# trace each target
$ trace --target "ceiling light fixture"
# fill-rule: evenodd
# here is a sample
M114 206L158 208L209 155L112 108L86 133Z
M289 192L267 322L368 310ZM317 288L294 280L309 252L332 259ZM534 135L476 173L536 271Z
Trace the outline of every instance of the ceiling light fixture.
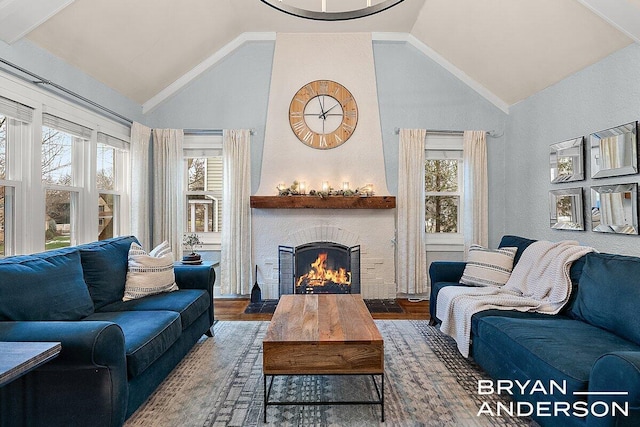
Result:
M341 21L361 18L375 14L386 10L400 3L405 0L353 0L349 1L339 0L261 0L261 1L277 10L290 15L306 19L324 21Z

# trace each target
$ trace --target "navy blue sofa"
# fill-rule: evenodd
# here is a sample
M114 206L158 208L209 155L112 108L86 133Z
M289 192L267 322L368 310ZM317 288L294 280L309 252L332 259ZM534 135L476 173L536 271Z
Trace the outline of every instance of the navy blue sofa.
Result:
M0 341L61 341L62 350L58 357L0 389L0 426L119 426L142 404L204 334L210 335L213 322L213 287L215 272L209 265L175 267L176 282L180 290L123 302L129 248L135 237L127 236L35 254L9 257L0 260Z
M558 315L547 315L512 311L490 310L477 313L472 317L471 346L470 355L492 378L497 386L497 380L507 380L506 384L531 382L529 387L522 392L515 386L510 393L515 401L528 402L525 412L533 408L532 417L543 426L640 426L640 258L594 252L584 256L573 263L570 272L573 287L570 301ZM465 286L458 283L465 266L465 262L433 262L429 270L431 285L430 311L432 324L441 322L436 316L437 296L442 288L449 286ZM535 240L514 236L503 236L499 247L517 247L516 264L523 250ZM566 387L561 393L551 387L552 381ZM534 383L545 389L533 390ZM612 393L628 393L624 396ZM552 395L543 392L555 391Z

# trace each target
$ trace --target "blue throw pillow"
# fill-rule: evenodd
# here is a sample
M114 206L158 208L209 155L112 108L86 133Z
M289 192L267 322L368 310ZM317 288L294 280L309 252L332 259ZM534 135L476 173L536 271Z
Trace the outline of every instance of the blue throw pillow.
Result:
M128 263L128 253L132 242L139 243L134 236L126 236L85 244L79 246L85 281L89 289L90 294L97 310L108 304L123 300Z
M627 256L597 253L590 253L584 256L585 262L579 282L577 295L570 313L572 317L609 331L636 344L640 344L640 258Z
M536 241L536 240L529 239L517 236L509 235L504 235L498 247L500 248L507 247L515 247L518 249L514 258L513 264L514 268L521 256L523 252L528 246Z
M0 261L0 320L15 321L70 321L79 320L93 313L94 306L83 278L83 273L78 250L59 250L33 255L9 257Z

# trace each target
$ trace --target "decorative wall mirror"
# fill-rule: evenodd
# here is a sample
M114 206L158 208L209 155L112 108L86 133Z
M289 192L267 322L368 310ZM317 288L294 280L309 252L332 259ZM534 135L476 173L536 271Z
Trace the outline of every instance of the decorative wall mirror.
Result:
M624 125L594 133L590 135L589 139L591 163L591 178L597 178L634 174L638 172L637 163L637 123L633 122Z
M627 234L638 234L637 187L638 186L635 182L630 184L624 184L608 185L591 187L591 202L592 230L597 232Z
M567 188L569 189L550 190L550 224L552 229L571 230L584 230L583 195L582 188Z
M551 183L557 183L583 180L584 176L583 137L573 139L550 145L550 167Z

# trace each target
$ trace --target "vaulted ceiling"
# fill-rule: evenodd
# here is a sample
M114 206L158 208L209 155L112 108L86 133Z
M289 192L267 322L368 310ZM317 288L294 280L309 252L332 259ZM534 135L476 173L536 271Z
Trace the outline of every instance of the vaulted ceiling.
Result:
M172 87L204 70L212 61L247 40L262 39L278 32L374 32L379 39L402 39L411 41L426 53L497 102L507 107L551 85L583 68L640 39L640 0L406 0L397 6L382 13L361 19L341 22L311 21L283 14L256 0L191 0L187 2L166 0L0 0L0 39L12 43L24 37L142 105L147 104ZM301 60L314 52L301 53Z

